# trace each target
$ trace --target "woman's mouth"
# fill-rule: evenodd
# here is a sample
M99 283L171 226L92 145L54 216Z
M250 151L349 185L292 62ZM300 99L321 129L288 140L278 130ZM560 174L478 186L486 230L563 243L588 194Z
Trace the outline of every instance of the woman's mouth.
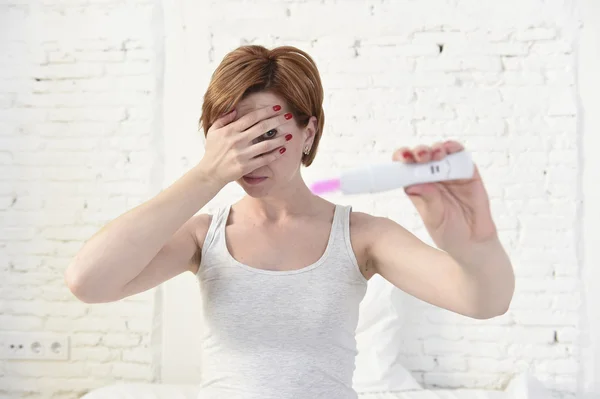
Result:
M267 179L266 177L259 177L247 176L243 176L243 181L250 185L255 185L260 183Z

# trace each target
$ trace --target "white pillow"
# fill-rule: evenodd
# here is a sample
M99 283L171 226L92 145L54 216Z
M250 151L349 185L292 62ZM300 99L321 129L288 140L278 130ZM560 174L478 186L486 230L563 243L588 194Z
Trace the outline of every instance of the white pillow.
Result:
M353 384L355 390L359 393L422 390L422 386L417 382L411 374L399 361L400 350L399 346L402 341L403 318L399 311L402 307L394 302L403 296L398 295L398 289L379 275L375 275L369 281L367 290L359 310L359 318L356 335L358 353L356 359L356 365Z

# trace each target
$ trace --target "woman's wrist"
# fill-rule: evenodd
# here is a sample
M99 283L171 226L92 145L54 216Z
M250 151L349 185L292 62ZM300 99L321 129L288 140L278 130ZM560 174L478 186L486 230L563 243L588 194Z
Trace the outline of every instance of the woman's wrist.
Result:
M200 163L190 170L190 173L194 175L198 182L200 184L206 187L209 191L213 191L218 192L227 185L227 182L221 181L214 172L201 163Z

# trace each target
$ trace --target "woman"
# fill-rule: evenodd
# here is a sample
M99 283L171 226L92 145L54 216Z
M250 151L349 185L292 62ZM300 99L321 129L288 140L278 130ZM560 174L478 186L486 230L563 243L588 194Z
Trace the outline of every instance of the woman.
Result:
M309 55L293 47L280 47L270 51L260 46L243 46L229 53L215 71L205 96L201 121L206 137L205 153L200 163L155 197L112 221L85 244L65 273L68 286L77 297L87 303L115 301L149 289L187 270L197 275L201 285L206 320L201 398L357 398L351 386L356 350L355 336L359 305L369 280L376 272L402 290L432 304L474 318L490 318L505 313L513 296L514 282L512 266L500 242L490 212L489 201L478 172L469 180L412 186L405 190L417 209L438 249L427 245L390 219L350 211L351 207L334 204L312 194L301 177L300 165L309 166L315 157L324 126L323 91L317 67ZM459 143L452 141L414 148L398 148L392 159L404 162L426 162L463 149ZM240 184L248 195L212 215L198 213L229 181Z

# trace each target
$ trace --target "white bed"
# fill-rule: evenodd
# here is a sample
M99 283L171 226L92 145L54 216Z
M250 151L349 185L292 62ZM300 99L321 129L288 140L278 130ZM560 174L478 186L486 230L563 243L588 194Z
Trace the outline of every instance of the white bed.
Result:
M524 374L515 378L504 391L476 390L466 390L462 389L452 390L423 390L400 392L395 393L389 392L359 394L359 399L549 399L553 397L535 380ZM81 399L202 399L197 394L198 389L195 385L155 384L124 384L115 385L95 390L86 395Z
M99 389L86 395L81 399L202 399L197 394L197 389L193 386L169 385L135 384L117 385ZM522 399L515 396L511 397L502 392L485 391L477 390L443 390L435 391L425 390L400 393L383 393L361 394L359 399L510 399Z

